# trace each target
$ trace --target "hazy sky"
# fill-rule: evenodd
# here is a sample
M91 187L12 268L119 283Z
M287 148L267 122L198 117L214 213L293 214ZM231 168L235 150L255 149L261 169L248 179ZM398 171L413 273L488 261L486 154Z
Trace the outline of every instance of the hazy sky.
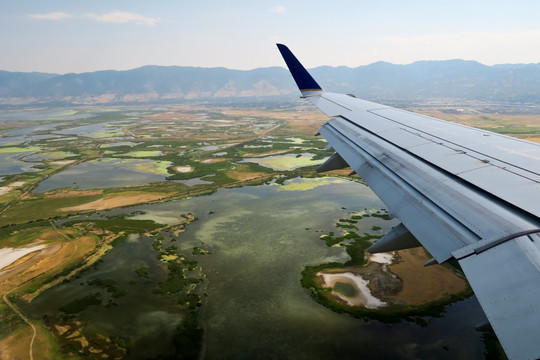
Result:
M488 65L504 63L540 63L540 0L487 1L463 0L440 1L436 0L277 1L216 0L105 0L82 1L72 0L0 0L0 70L52 72L56 73L81 72L109 69L122 70L151 64L246 69L284 65L275 46L276 42L286 43L307 67L323 65L354 67L380 61L405 64L420 60L459 58L478 61Z

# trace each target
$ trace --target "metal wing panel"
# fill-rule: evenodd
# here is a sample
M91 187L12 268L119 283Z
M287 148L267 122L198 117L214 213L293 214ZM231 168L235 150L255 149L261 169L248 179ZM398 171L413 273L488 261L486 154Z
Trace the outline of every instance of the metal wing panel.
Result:
M506 187L504 194L501 194L501 198L509 202L519 204L520 207L531 213L538 212L538 208L540 199L540 183L531 180L508 171L500 171L500 169L494 166L479 168L466 173L460 174L460 177L474 184L477 178L490 179L484 183L484 190L496 195L501 187Z
M328 116L346 116L354 112L365 112L369 110L389 108L386 106L352 97L347 95L324 92L320 95L305 97Z
M442 142L456 146L465 152L471 152L482 158L487 158L528 172L540 182L540 144L533 143L519 139L483 130L449 122L393 108L388 108L369 111L402 126L432 139L436 142Z
M344 95L323 93L324 95L309 97L310 101L330 115L339 115L351 121L367 131L383 136L397 146L406 149L443 170L459 176L460 178L485 191L538 217L540 216L540 209L537 204L540 199L540 176L537 172L540 162L533 159L540 159L540 146L516 139L457 124L453 124L437 119L383 106ZM427 143L424 141L430 141L434 146L418 147L414 146ZM521 185L517 189L511 186L517 183ZM502 151L513 147L514 151ZM446 156L454 153L458 156ZM476 171L474 175L470 174L472 170ZM481 169L489 167L489 171Z
M423 244L438 261L442 262L450 258L452 251L465 245L461 239L475 237L456 222L452 226L449 221L445 221L441 210L434 206L420 193L413 189L375 160L367 153L343 137L336 130L329 126L325 126L319 131L338 152L342 157L366 182L389 208L407 227L418 239L434 239L424 241Z
M414 129L426 135L452 142L461 147L466 148L472 151L489 156L517 167L521 167L533 173L540 174L540 145L523 140L492 132L459 124L449 122L427 116L393 108L387 108L383 109L376 109L370 111L394 122ZM532 158L537 161L531 162Z
M445 163L445 170L452 174L457 175L480 168L491 166L491 165L457 150L443 146L437 143L430 142L413 148L406 149L415 155L423 157L427 161L431 163L442 161Z
M540 312L536 300L540 298L540 266L537 261L540 257L539 250L535 244L540 243L540 237L536 237L534 244L528 236L523 236L515 240L506 242L480 254L471 256L458 260L471 285L485 313L498 336L509 358L522 359L537 359L540 353L540 343L538 339L540 319Z
M495 203L473 187L461 182L456 182L454 177L423 160L416 157L376 135L370 133L342 118L334 118L324 126L331 126L357 146L365 151L391 171L396 174L411 187L420 193L455 220L467 227L467 228L477 236L470 239L462 238L460 242L462 246L482 238L499 238L534 226L518 217L502 204Z

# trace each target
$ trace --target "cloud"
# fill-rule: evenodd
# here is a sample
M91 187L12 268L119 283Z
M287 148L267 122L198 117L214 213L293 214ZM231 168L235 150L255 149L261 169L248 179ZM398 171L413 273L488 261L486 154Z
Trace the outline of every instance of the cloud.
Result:
M62 12L54 12L42 14L32 14L27 16L32 18L46 20L61 20L69 18L88 18L99 22L120 24L127 23L134 23L140 25L154 26L160 19L148 17L127 12L115 11L103 14L93 14L91 13L79 16Z
M285 7L280 5L281 6L274 7L276 8L271 9L271 11L277 14L282 14L286 12L286 8Z
M29 17L37 19L50 20L60 20L73 17L73 15L67 13L61 12L50 12L52 13L38 14L32 14L28 15Z
M131 22L139 25L143 25L154 26L159 19L139 15L126 12L116 11L100 15L94 14L87 14L86 17L100 22L109 23L118 23L116 24L125 23L129 23Z

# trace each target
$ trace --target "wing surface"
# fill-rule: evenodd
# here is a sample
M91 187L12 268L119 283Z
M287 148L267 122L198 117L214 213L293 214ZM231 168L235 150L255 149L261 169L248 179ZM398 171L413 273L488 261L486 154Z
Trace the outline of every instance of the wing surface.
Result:
M278 45L303 96L331 118L318 131L338 153L321 166L321 170L335 168L337 164L348 164L372 189L402 223L370 248L372 252L395 250L410 247L412 235L426 248L438 263L454 258L458 260L508 356L517 359L537 359L540 355L540 318L540 312L536 303L540 295L540 182L540 145L522 140L358 99L353 96L325 92L284 45Z

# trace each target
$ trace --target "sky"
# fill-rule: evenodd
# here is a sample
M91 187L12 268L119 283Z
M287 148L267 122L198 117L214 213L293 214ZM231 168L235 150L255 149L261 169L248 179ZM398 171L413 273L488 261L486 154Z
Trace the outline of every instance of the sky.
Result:
M163 65L217 67L245 70L273 66L285 66L274 43L279 42L288 45L306 67L311 68L322 65L355 67L381 61L397 64L407 64L420 60L436 60L457 59L475 60L487 65L511 63L540 63L540 0L489 1L461 0L332 0L268 0L264 1L232 0L223 1L211 0L98 0L88 1L66 0L0 0L0 70L29 72L78 73L102 70L125 70L147 65Z

